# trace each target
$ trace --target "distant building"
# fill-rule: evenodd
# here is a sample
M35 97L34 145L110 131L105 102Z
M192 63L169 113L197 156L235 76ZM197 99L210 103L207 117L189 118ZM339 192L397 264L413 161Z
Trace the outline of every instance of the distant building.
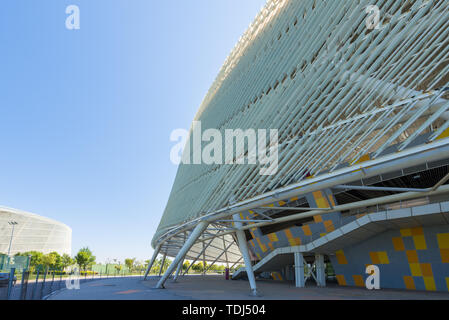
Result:
M252 290L256 290L255 277L269 272L275 280L294 281L299 288L308 280L324 287L332 272L340 285L365 287L368 265L378 266L381 287L412 290L449 291L449 1L402 1L380 0L358 1L292 0L269 0L228 58L206 96L194 120L204 127L218 129L224 137L225 130L246 130L273 129L278 131L278 169L270 176L260 175L260 165L200 164L181 164L160 224L152 242L155 252L176 258L159 283L160 288L184 259L223 263L233 266L244 260L246 269L240 269L233 277L248 276ZM245 147L233 159L240 159L252 151ZM183 156L190 156L195 149L191 145ZM190 141L198 139L191 134Z
M72 230L64 224L35 214L29 213L14 209L0 207L0 253L7 254L9 250L11 255L32 251L37 251L46 254L52 252L57 252L61 255L65 253L71 255L71 244ZM11 222L15 222L13 235L11 243L12 227Z

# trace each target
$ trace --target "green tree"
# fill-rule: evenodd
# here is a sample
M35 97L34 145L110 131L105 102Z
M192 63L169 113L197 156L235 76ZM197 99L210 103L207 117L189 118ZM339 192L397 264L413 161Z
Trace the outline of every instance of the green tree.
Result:
M42 265L46 268L52 268L56 263L56 256L50 253L50 254L43 255L42 260Z
M207 263L206 261L203 265L203 262L199 262L197 265L197 271L202 272L204 272L208 267Z
M162 260L164 259L156 259L151 269L151 273L159 273L159 272L161 268ZM164 264L162 267L162 273L163 273L167 270L171 263L171 261L170 259L166 259Z
M201 262L199 262L197 263L192 266L192 270L196 271L197 272L203 272L204 268L203 263Z
M211 266L209 270L211 271L215 271L215 273L218 269L218 266L215 264Z
M125 264L131 273L133 271L135 262L136 260L136 258L130 259L132 258L127 258L129 259L125 259Z
M190 266L190 262L188 261L186 261L184 262L182 267L183 271L186 271L189 267Z
M95 263L96 258L88 247L87 247L80 249L76 256L75 255L75 259L80 268L81 268L85 271L86 271L88 267Z
M164 265L163 264L163 268L162 272L165 273L165 272L171 264L173 262L169 259L166 259Z
M44 254L41 252L34 251L30 251L23 254L25 256L31 256L30 263L30 267L31 271L35 272L37 268L43 264L43 260Z
M137 261L136 263L135 261L134 270L135 270L139 272L141 272L145 270L145 267L143 262L139 261Z
M63 256L61 258L61 266L64 271L67 267L68 267L74 264L74 262L72 258L67 254L63 254Z
M60 253L54 252L52 252L48 255L51 255L54 259L54 263L50 264L49 268L56 270L61 270L62 268L62 256L58 254Z
M160 269L160 267L162 260L158 259L157 258L154 262L150 271L150 273L158 273Z

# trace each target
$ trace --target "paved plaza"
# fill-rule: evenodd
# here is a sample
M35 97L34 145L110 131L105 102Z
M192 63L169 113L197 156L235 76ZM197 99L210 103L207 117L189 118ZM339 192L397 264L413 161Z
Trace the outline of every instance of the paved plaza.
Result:
M311 285L306 288L297 288L291 283L271 281L257 281L260 297L250 297L249 292L249 286L247 281L227 281L221 276L190 276L181 277L176 284L171 280L167 281L165 289L154 289L159 277L150 277L147 281L143 281L141 277L135 278L104 279L82 284L80 290L70 290L64 289L52 295L48 300L317 300L413 300L417 299L432 300L449 300L449 293L404 291L398 290L388 290L370 291L362 288L342 287L332 284L325 288L318 288Z

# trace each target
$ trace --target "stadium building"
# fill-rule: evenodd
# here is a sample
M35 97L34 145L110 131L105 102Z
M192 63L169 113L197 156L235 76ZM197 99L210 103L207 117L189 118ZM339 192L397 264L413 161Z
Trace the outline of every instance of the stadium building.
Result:
M307 279L326 286L326 273L331 265L339 285L365 287L368 265L379 267L381 287L412 290L449 291L449 283L449 2L444 0L368 0L346 1L304 0L269 0L228 57L195 117L204 130L215 128L224 134L226 129L259 130L277 130L276 149L278 153L278 167L271 175L260 175L260 164L181 164L166 208L151 245L156 249L149 268L158 254L176 258L157 284L160 289L172 274L178 277L184 259L246 266L233 274L233 278L247 277L253 292L257 290L256 278L269 274L275 279L295 281L297 287L304 287ZM183 156L189 158L195 148L193 130ZM238 159L250 153L249 142L233 158Z
M0 207L0 253L14 255L18 253L23 253L31 251L41 252L45 254L52 252L56 252L62 255L65 253L71 255L71 244L72 230L67 226L59 222L34 214L8 208Z

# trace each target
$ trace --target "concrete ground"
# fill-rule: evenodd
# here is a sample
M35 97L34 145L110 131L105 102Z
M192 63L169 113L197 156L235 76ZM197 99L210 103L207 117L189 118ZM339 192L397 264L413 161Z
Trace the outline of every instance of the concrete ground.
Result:
M273 281L257 281L258 287L261 297L250 297L249 292L249 285L247 281L225 281L222 276L193 276L180 277L177 283L167 280L166 289L154 289L159 277L151 277L145 282L140 278L105 279L82 284L80 290L70 290L64 289L51 296L48 300L257 300L374 300L416 300L420 299L431 300L449 300L449 293L417 292L412 291L390 290L369 291L365 289L341 287L331 284L326 288L319 288L311 286L301 289L295 288L293 284Z

